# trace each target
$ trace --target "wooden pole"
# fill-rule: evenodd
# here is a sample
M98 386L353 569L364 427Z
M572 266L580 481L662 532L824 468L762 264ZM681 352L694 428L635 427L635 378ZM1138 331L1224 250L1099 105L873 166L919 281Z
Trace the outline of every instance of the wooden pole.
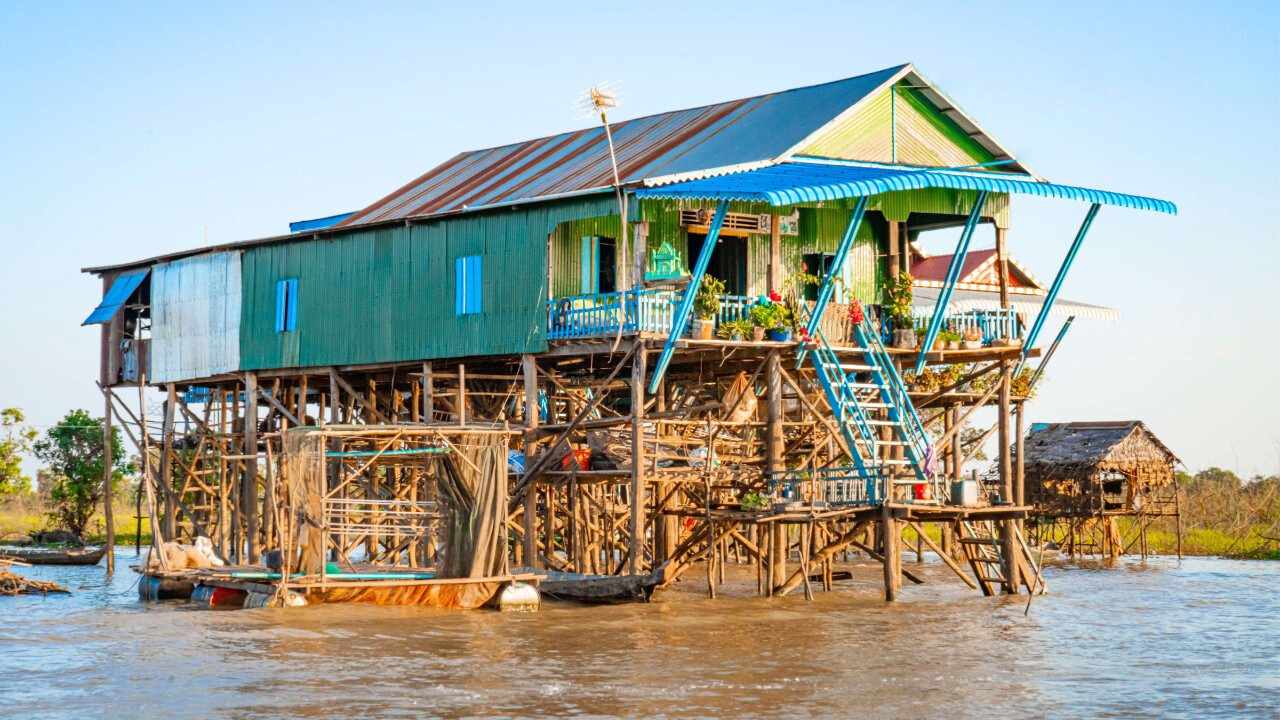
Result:
M782 384L781 362L779 353L775 350L767 356L766 378L767 427L766 432L766 475L771 479L784 470L783 459L785 448L783 417ZM754 388L746 388L750 392L754 392Z
M456 404L457 402L457 411L458 425L465 426L467 421L466 410L466 391L465 364L459 363L457 368L458 382Z
M175 431L174 422L176 406L176 385L170 382L167 386L167 398L164 405L162 436L161 479L165 500L165 508L164 527L166 536L171 540L177 541L177 510L176 499L172 481L172 470L173 436Z
M630 574L637 575L643 571L643 554L647 526L646 499L646 477L644 457L643 426L647 355L647 350L641 345L635 351L632 358L631 397L632 432L631 447L631 489L630 542L628 564Z
M244 377L245 391L244 432L242 454L246 456L241 491L241 510L246 538L246 564L254 564L258 563L257 481L258 466L257 462L258 444L257 430L258 422L258 385L256 373L248 372Z
M898 591L900 587L901 579L898 573L898 560L900 536L898 530L898 524L886 502L881 507L880 527L881 535L883 575L885 601L890 602L896 601Z
M422 368L422 397L423 407L422 411L424 422L430 423L434 421L434 384L432 374L432 363L428 362L424 362Z
M104 417L102 421L103 465L103 496L105 527L105 542L106 574L110 577L114 572L114 554L115 536L113 506L112 479L113 472L113 434L112 417L113 413L111 393L110 388L106 388L104 397L105 401Z
M1001 306L1004 310L1009 308L1008 269L1008 257L1006 245L1006 229L995 227L997 270L999 275L998 282Z
M1010 441L1010 429L1011 363L1007 360L1001 360L1001 374L999 390L998 421L999 465L1002 484L1002 499L1009 504L1016 502L1014 495ZM1018 573L1019 565L1016 561L1015 524L1013 520L1006 519L1000 522L1002 557L1004 566L1005 592L1012 594L1018 593Z
M767 291L780 291L784 280L781 244L780 216L776 212L771 214L770 233L769 260L767 278L768 286Z
M531 462L536 452L535 432L540 422L538 402L538 390L537 367L533 354L524 354L521 358L524 387L524 409L526 432L526 440L524 445L525 463ZM522 552L525 566L537 568L542 566L537 551L536 488L530 488L524 498L523 525L524 531Z
M1026 500L1025 493L1025 415L1026 407L1024 401L1017 403L1016 411L1015 436L1014 492L1015 502L1019 505L1025 505Z

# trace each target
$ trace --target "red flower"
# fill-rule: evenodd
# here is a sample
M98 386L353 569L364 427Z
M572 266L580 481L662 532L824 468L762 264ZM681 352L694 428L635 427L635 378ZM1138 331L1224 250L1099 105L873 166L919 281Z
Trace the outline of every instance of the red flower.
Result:
M853 299L849 307L848 314L848 318L853 325L860 325L864 319L864 314L859 301L857 299Z
M769 293L769 299L773 302L781 302L782 298L780 294L776 291L771 290Z

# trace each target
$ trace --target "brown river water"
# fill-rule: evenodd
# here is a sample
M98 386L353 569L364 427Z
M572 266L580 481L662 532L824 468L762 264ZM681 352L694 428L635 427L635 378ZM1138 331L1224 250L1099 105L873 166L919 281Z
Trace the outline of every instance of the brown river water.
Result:
M904 600L890 606L879 599L878 573L870 566L855 569L855 577L807 603L801 595L780 599L753 598L742 584L726 586L728 596L707 600L704 578L693 573L680 590L648 605L592 606L547 602L539 613L458 612L345 605L286 610L202 611L183 601L144 605L137 600L134 574L126 568L106 583L101 568L23 568L23 574L62 582L75 592L70 596L0 598L0 718L211 718L493 716L967 717L1280 717L1280 563L1195 559L1127 563L1116 567L1048 567L1050 594L1027 603L1027 595L991 600L965 588L927 555L922 572L928 584L904 587ZM134 560L131 550L120 553L121 568Z

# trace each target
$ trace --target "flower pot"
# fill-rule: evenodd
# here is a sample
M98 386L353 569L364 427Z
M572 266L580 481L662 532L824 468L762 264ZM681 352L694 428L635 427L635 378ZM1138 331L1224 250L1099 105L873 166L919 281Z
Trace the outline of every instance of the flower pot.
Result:
M715 326L714 320L695 319L693 322L693 338L701 340L711 339L713 335Z
M764 340L766 332L764 327L755 326L752 330L752 340L758 342Z
M788 342L791 338L791 332L789 329L781 328L771 328L766 331L769 340L776 342Z
M917 343L915 333L913 329L898 329L894 331L894 338L893 343L894 347L901 349L915 349Z
M965 340L963 343L963 349L970 350L981 349L983 345L981 340Z

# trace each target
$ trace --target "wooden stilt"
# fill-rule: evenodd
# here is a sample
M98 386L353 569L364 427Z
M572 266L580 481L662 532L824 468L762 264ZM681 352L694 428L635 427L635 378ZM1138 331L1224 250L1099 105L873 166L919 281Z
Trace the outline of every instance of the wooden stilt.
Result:
M640 574L644 569L645 538L648 526L646 469L644 458L645 448L643 440L644 424L644 407L647 352L643 346L635 350L632 359L631 394L631 438L630 539L628 568L631 575Z
M105 408L102 423L103 486L102 491L105 527L105 543L104 541L106 575L111 576L114 572L114 559L115 531L113 505L114 498L112 485L113 475L113 431L112 418L113 412L111 390L107 387L104 391Z

